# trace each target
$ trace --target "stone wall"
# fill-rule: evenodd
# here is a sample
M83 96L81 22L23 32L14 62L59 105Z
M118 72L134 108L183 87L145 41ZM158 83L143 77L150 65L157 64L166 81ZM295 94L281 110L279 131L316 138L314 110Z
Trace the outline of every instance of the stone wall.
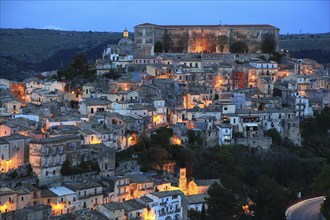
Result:
M229 45L237 41L242 41L247 43L249 52L255 52L260 50L261 43L265 36L268 35L274 36L275 41L278 45L278 39L279 29L269 25L200 25L202 26L194 25L181 26L177 25L167 26L147 24L135 26L134 41L135 55L153 55L154 44L158 41L162 42L164 52L179 53L211 53L220 52L217 37L221 35L224 35L228 37L228 42L225 46L223 52L229 52Z

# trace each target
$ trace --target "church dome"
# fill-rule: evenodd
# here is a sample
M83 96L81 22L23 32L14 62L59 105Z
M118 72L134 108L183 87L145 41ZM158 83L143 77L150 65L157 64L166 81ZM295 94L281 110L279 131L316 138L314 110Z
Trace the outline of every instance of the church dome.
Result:
M133 41L131 39L127 38L123 38L119 41L118 46L125 45L133 45Z

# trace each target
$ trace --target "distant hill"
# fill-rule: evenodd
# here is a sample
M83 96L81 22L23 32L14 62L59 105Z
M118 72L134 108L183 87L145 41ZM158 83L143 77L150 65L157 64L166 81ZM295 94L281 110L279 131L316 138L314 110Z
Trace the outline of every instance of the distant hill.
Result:
M13 80L19 80L30 76L36 71L43 71L56 69L64 67L69 63L77 52L83 51L87 54L89 59L92 61L101 56L102 51L106 46L108 44L116 44L122 37L122 33L116 32L90 32L66 31L54 30L32 29L0 29L0 78L7 78Z
M330 51L330 31L329 33L315 34L294 34L280 35L280 39L279 44L280 49L283 49L291 51L308 50L315 50L319 49L321 50Z
M330 66L330 33L323 33L321 34L296 34L280 35L279 48L281 49L288 50L294 57L301 58L310 58L315 60L327 66Z

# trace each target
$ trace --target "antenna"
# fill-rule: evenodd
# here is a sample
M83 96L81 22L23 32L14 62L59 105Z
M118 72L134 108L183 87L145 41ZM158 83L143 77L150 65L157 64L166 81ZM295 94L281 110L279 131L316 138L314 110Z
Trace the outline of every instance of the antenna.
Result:
M220 20L220 26L221 24L221 18Z

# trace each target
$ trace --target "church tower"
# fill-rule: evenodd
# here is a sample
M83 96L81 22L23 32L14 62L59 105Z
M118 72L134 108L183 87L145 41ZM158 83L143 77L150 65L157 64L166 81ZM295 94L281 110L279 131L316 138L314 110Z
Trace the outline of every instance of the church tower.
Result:
M125 28L125 30L123 32L123 36L124 38L128 38L129 36L129 34L127 28Z
M186 172L186 168L180 168L179 184L179 188L182 190L185 195L186 195L188 190L187 189L187 183Z

